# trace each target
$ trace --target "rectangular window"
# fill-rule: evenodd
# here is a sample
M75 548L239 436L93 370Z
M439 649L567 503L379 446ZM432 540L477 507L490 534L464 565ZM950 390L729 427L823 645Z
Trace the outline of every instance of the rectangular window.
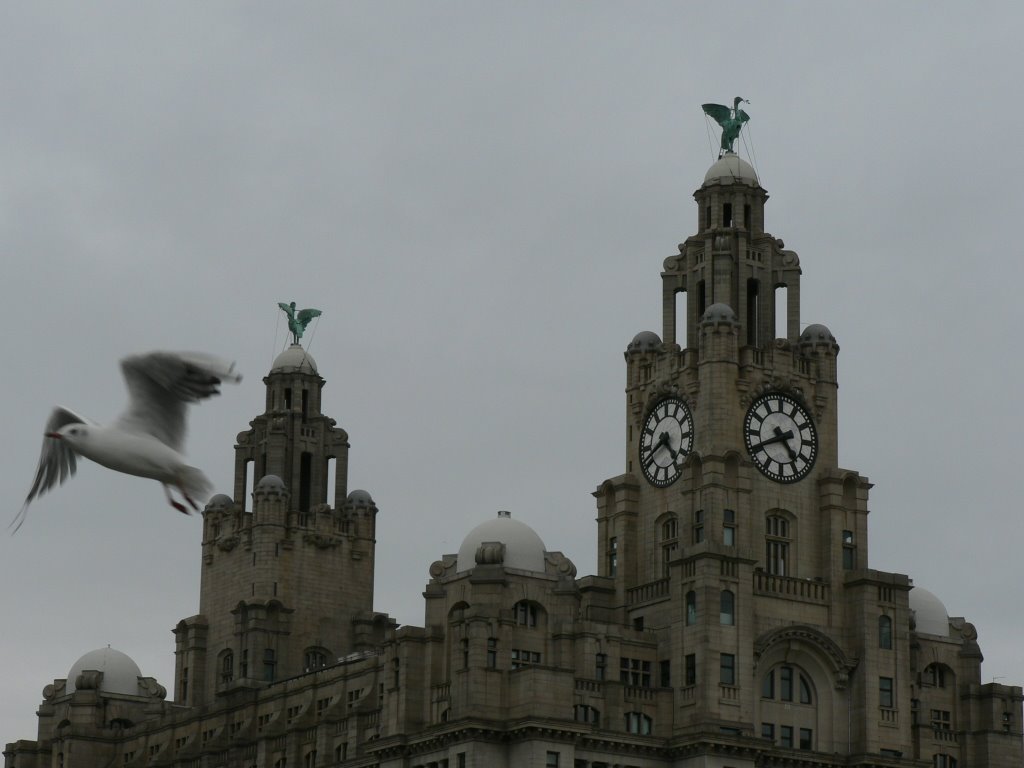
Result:
M799 749L804 750L808 750L812 749L812 730L807 728L800 728L799 733Z
M527 666L540 664L541 660L541 653L532 651L519 649L513 649L511 652L511 669L515 670Z
M774 724L770 723L762 723L761 728L761 738L769 740L774 743L775 733Z
M608 564L609 576L613 577L617 575L617 538L612 536L609 540Z
M696 685L696 658L695 654L687 654L685 657L685 686Z
M650 687L651 683L651 662L627 657L620 657L620 682L631 686Z
M460 640L460 644L462 663L462 669L468 669L469 665L469 641L466 637Z
M735 511L730 509L725 509L723 512L723 545L730 547L735 546L736 535L735 520Z
M780 668L780 698L784 701L793 701L793 667L784 666Z
M879 701L880 707L887 708L894 708L893 685L893 679L890 677L879 677Z
M931 724L934 729L947 731L951 729L951 720L950 711L932 709L931 712Z
M669 660L663 660L659 662L660 680L660 687L671 687L671 665Z
M775 697L774 671L769 671L764 677L762 681L762 698L770 699L774 699Z
M487 643L487 667L493 669L497 667L497 638L488 638Z
M597 653L595 663L595 675L597 680L606 680L607 654L603 653Z
M696 544L703 542L704 538L704 515L702 510L698 510L694 512L693 535L693 543Z
M787 748L793 748L793 729L791 726L783 725L780 728L780 746Z
M726 654L724 653L720 655L720 682L725 685L735 685L735 656L732 654Z
M842 554L842 562L844 570L851 570L856 568L856 549L854 543L854 536L852 531L844 530L842 534L843 553Z
M556 752L548 751L546 754L546 759L545 768L559 768L559 763L560 753Z

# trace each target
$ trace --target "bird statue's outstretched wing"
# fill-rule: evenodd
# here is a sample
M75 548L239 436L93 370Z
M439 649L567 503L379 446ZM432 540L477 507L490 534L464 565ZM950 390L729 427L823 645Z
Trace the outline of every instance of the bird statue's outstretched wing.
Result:
M279 308L287 314L290 319L293 315L294 310L292 306L286 303L278 302Z
M745 111L741 109L736 109L736 117L735 119L742 123L744 123L750 120L749 115Z
M45 437L43 442L36 474L32 485L20 510L8 528L13 527L12 535L18 531L26 517L29 504L36 498L45 493L75 474L77 467L77 455L67 443L62 440ZM45 428L45 434L55 433L66 425L76 423L90 424L94 422L58 405L52 411Z
M729 107L717 104L703 104L702 108L705 113L711 117L720 125L731 118L731 111Z
M311 321L322 314L321 310L310 308L303 309L298 313L297 318L298 322L304 327Z
M114 425L121 430L149 434L180 453L183 445L186 430L185 414L187 404L219 394L219 385L224 381L238 383L242 376L235 371L235 365L210 355L188 352L153 352L122 359L121 366L130 397L129 406Z

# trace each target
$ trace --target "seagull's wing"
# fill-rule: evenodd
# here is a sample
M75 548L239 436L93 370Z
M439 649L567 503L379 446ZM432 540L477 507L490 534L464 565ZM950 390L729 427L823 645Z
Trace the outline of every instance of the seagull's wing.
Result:
M236 372L234 364L204 353L153 352L146 354L128 357L121 361L122 371L129 391L130 401L127 409L118 419L114 426L125 431L140 432L151 435L177 451L182 450L185 434L185 412L187 404L219 394L219 385L224 381L238 383L242 376Z
M25 519L29 504L36 498L64 481L75 473L77 466L77 455L65 441L46 437L43 442L37 470L33 483L22 507L9 526L14 528L12 535L20 528ZM93 422L65 408L59 406L54 408L46 424L45 433L58 432L64 426L74 423L92 424Z

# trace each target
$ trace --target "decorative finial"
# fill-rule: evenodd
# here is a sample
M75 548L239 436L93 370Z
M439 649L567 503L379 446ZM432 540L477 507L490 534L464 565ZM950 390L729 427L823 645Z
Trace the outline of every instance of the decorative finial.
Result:
M722 127L721 146L719 155L720 159L724 154L733 152L733 143L738 137L743 124L750 119L748 114L738 107L741 102L751 103L741 97L735 97L732 110L726 106L717 104L703 104L702 108L705 113L716 121Z
M306 328L311 321L322 314L321 310L313 308L302 309L296 312L296 304L294 301L287 304L279 302L279 307L288 316L288 327L293 336L293 344L298 344Z

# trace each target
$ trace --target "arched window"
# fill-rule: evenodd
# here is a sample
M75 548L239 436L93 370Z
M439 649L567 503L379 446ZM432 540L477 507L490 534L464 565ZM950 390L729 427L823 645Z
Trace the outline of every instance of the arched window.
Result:
M766 542L765 569L769 574L778 575L788 575L790 569L789 565L790 559L790 527L789 520L779 515L769 515L766 520Z
M515 604L513 611L516 624L521 626L536 627L539 613L539 608L537 604L527 600L523 600Z
M627 712L625 715L625 721L626 731L632 734L643 735L650 735L653 729L653 720L648 716L639 712Z
M670 563L675 557L678 551L678 518L672 513L668 518L663 521L661 525L662 573L663 578L668 576Z
M947 678L946 667L938 663L934 663L926 667L922 679L922 684L939 688L945 688L948 682Z
M586 704L578 704L573 707L574 720L578 722L591 724L596 726L600 724L600 713L598 709Z
M731 626L735 624L735 597L733 592L729 590L722 590L720 597L720 624Z
M890 617L884 615L879 617L878 622L878 638L879 648L888 650L892 650L892 621Z
M697 610L696 595L695 591L692 590L687 593L685 599L686 625L692 625L696 624L697 618Z
M309 647L304 652L304 661L303 668L305 672L313 671L327 666L331 657L330 653L327 649L320 647Z
M220 680L222 684L233 682L234 672L234 658L232 650L226 650L221 652L220 657Z
M762 680L762 698L787 702L796 702L807 705L813 704L813 690L810 682L806 675L799 669L789 665L783 665L769 671Z

